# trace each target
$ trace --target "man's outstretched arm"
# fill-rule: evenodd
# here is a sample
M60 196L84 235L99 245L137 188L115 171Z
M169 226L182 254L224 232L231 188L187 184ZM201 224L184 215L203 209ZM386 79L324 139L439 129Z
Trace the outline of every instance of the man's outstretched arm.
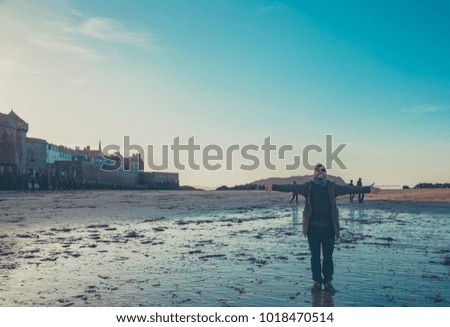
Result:
M304 183L304 184L270 184L266 187L266 191L270 192L271 191L287 192L292 193L296 193L305 196L307 191L307 187L308 183Z
M336 192L336 196L344 195L348 194L369 193L378 193L379 189L374 187L374 183L369 186L362 186L362 187L350 185L338 185L336 184L335 188Z

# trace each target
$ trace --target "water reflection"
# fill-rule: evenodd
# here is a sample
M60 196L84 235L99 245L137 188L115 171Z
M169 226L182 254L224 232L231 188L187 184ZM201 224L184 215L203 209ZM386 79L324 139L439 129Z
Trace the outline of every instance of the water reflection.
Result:
M354 206L350 206L349 211L349 219L353 221L355 218L355 208Z
M333 295L334 294L326 291L320 291L318 292L311 292L312 296L312 306L315 307L334 307Z
M366 214L364 209L359 206L355 205L351 205L347 208L342 208L342 222L343 226L349 230L353 234L363 234L366 225L365 223L367 219Z
M293 226L294 234L298 234L302 232L301 229L301 222L299 221L298 212L298 206L294 206L293 208L292 206L292 224Z
M366 218L365 215L365 208L363 207L359 207L358 210L358 219L361 221L365 219Z
M292 206L292 210L293 216L292 214L293 220L293 225L297 225L299 223L298 218L298 206L294 206L293 208Z

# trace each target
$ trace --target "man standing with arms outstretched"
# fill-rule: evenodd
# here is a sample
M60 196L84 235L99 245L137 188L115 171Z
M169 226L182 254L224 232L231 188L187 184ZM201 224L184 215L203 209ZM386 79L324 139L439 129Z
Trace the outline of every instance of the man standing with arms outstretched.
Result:
M314 169L314 177L312 181L301 184L272 185L265 189L268 191L295 192L305 197L305 206L303 212L303 234L308 237L308 241L311 254L311 265L313 284L311 291L318 291L322 289L322 283L325 290L333 293L335 290L331 282L333 278L334 269L332 256L334 249L335 240L340 237L340 232L339 217L336 202L336 197L342 195L356 193L366 193L373 192L377 193L378 189L373 188L373 185L365 187L358 187L346 185L338 185L328 180L326 169L322 164L317 164ZM323 260L321 264L321 251L323 256Z

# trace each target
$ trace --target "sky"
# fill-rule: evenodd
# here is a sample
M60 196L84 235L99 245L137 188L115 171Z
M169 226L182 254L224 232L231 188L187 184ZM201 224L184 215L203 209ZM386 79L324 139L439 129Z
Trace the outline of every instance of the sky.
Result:
M288 171L285 166L308 145L315 144L325 149L326 135L333 135L333 148L347 144L338 156L347 167L343 168L334 162L328 171L347 180L363 177L364 184L412 186L420 182L450 182L450 3L446 1L212 1L122 1L114 0L70 1L66 0L18 1L0 1L0 112L7 113L12 109L30 125L28 136L46 139L49 143L97 147L100 139L103 147L110 144L123 145L125 136L140 147L154 146L151 155L155 162L162 159L162 144L172 145L176 137L185 145L192 136L201 149L214 143L225 150L232 145L262 145L267 136L275 146L292 145L293 149L282 161L273 151L271 159L276 166L273 171L263 166L251 171L241 170L239 166L250 162L238 154L233 157L231 169L227 170L223 160L221 169L211 171L204 168L180 170L173 166L173 156L169 151L169 171L180 173L180 184L207 187L241 184L268 177L282 177L311 174L304 166ZM310 154L310 163L327 161L324 152ZM199 150L195 158L199 165L203 160ZM263 161L264 153L255 150L255 155ZM181 156L187 166L187 154Z

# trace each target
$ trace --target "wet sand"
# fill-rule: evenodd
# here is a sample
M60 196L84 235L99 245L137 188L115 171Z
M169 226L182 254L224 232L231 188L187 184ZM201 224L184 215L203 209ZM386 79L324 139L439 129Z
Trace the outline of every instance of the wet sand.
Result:
M167 191L79 191L56 193L35 192L23 193L0 192L0 306L382 306L450 306L450 202L367 201L363 204L349 204L347 199L340 200L342 237L335 250L335 294L310 292L311 278L307 241L301 234L301 202L298 207L288 205L291 194L237 191L230 192L198 191L173 192Z

